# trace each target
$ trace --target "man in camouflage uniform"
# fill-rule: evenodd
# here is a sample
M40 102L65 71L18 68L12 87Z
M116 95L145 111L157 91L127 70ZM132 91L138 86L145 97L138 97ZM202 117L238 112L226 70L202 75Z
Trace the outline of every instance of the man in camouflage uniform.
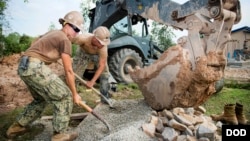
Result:
M25 107L24 111L20 114L15 122L11 125L7 131L7 137L11 138L26 131L29 124L30 124L38 118L40 117L43 111L47 104L51 104L53 107L53 120L52 122L54 133L51 139L53 141L60 141L65 140L70 141L75 139L78 135L78 134L74 132L70 133L65 133L69 123L70 117L73 107L73 102L79 105L81 98L76 90L74 72L73 72L71 56L72 52L72 39L83 29L83 25L84 21L81 13L76 11L72 11L67 13L64 18L60 18L59 21L63 26L61 30L52 30L41 36L31 44L31 45L21 58L18 69L18 73L22 80L24 81L33 97L33 101ZM57 60L61 59L63 64L64 69L66 78L66 84L46 65L59 61Z
M105 27L104 26L100 26L94 30L93 33L86 33L79 35L75 38L73 42L79 45L80 47L75 57L74 58L74 63L73 67L75 72L80 76L84 74L84 71L87 71L94 70L94 74L95 75L91 76L91 80L87 81L87 82L86 86L89 88L93 87L99 77L100 79L100 92L107 98L109 98L109 91L110 87L109 80L110 74L109 69L107 63L108 54L108 50L107 47L110 42L110 34L109 30ZM102 102L106 103L106 102L102 97L101 100Z

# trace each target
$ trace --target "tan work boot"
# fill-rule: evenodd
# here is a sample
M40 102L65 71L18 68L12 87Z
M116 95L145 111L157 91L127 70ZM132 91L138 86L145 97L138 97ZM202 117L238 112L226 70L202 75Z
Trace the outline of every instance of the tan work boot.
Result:
M211 115L211 118L215 121L220 121L225 122L229 124L236 125L238 125L238 123L235 112L235 104L226 104L224 107L224 113L220 115Z
M71 141L75 140L78 136L78 134L74 132L72 133L67 133L69 134L63 133L59 133L52 136L51 141Z
M243 109L243 105L242 105L238 103L236 103L235 111L238 122L238 123L243 125L247 124L247 120L244 114Z
M20 123L14 122L8 129L6 133L7 137L10 138L11 138L18 135L25 133L27 130L28 129L24 127L19 124Z

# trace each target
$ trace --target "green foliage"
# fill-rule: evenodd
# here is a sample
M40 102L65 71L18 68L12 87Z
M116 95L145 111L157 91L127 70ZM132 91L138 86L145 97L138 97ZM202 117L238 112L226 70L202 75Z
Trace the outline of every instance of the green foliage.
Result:
M143 98L143 96L137 84L135 83L131 83L129 84L118 84L117 87L117 93L112 96L112 98L117 100L126 99L139 99Z
M10 0L1 0L0 3L0 35L2 35L2 32L3 26L7 26L8 24L8 20L7 22L5 18L6 16L4 12L5 12L5 11L8 7L8 1Z
M14 53L18 53L22 51L21 50L18 46L19 44L20 35L16 32L9 34L5 39L5 47L4 52L3 50L4 55L9 55Z
M25 35L20 36L17 32L13 32L15 33L11 33L6 37L3 36L3 42L0 42L0 57L10 55L16 53L18 53L26 51L30 46L32 42L32 41L36 38ZM76 52L78 45L72 44L72 55L73 57L76 53Z
M4 56L4 52L3 51L5 47L4 42L3 28L4 30L8 30L9 28L9 23L7 19L5 18L9 16L8 14L7 16L5 11L7 10L8 6L8 4L9 0L1 0L0 3L0 59Z
M174 43L172 39L174 36L175 38L174 32L173 34L172 28L162 24L155 22L153 22L152 25L152 30L151 30L153 41L156 42L157 45L163 50L165 50L170 47L174 45Z
M0 15L4 15L4 13L3 13L5 9L7 9L8 4L7 6L7 4L9 0L1 0L0 3Z
M224 86L227 87L231 88L244 89L250 90L250 83L239 83L238 81L234 80L226 80Z
M91 5L92 5L98 0L82 0L80 4L80 8L83 9L80 11L82 11L85 23L84 25L85 31L89 31L89 28L90 20L88 16L89 14L89 10L91 9Z
M6 37L4 39L4 45L3 54L4 56L9 55L16 53L19 53L26 50L30 45L33 39L32 37L25 35L20 36L17 32L13 32L15 33L11 33Z
M138 85L135 83L131 83L129 84L119 84L117 85L117 89L118 91L122 91L128 89L136 89L134 90L139 89Z
M24 51L28 49L31 44L33 40L33 38L29 36L25 35L24 35L20 37L19 44L21 51Z
M72 44L72 57L74 57L76 53L78 45L74 44Z
M56 28L55 24L51 22L49 27L48 30L48 31L55 30L56 30Z

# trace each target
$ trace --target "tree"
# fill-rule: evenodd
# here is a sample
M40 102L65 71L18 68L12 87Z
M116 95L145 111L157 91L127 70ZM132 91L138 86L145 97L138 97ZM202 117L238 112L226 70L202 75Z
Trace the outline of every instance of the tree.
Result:
M4 38L3 31L3 27L8 25L9 24L7 20L6 21L4 11L7 9L8 5L7 6L8 0L1 0L0 3L0 58L2 57L4 53L3 54L4 47L5 49Z
M51 21L49 28L48 29L49 31L57 29L56 28L56 27L54 23L52 22Z
M9 23L7 19L5 18L11 15L6 15L6 11L8 7L9 0L0 0L0 42L3 41L3 30L5 26L6 29L5 30L9 28L10 28L9 25ZM24 0L25 3L28 3L28 0Z
M0 34L2 37L3 27L3 26L7 26L9 24L7 20L5 18L5 13L4 13L8 6L8 1L10 0L1 0L0 3Z
M23 34L20 38L19 41L19 47L21 51L26 51L24 50L28 49L31 44L33 40L33 38L27 35Z
M82 10L83 15L86 27L85 25L84 28L85 26L85 31L86 31L90 30L87 28L89 28L88 24L89 26L90 22L88 15L89 15L89 11L91 7L91 5L94 5L95 4L97 0L89 0L91 1L87 0L82 0L82 3L81 1L80 7Z
M151 33L152 35L153 41L155 41L159 47L163 50L165 50L170 47L174 45L174 43L172 39L172 38L176 36L175 35L172 30L172 28L163 24L157 23L158 22L153 22L152 25Z
M9 35L4 38L5 48L3 51L3 54L4 56L13 54L14 53L19 53L26 50L30 45L33 40L33 38L24 34L25 35L20 36L20 34L16 32L12 33L9 34Z
M3 53L5 55L9 55L14 53L18 53L22 51L21 50L19 47L19 41L20 37L19 33L15 32L14 33L10 33L7 37L5 37L4 41L5 45L5 49Z

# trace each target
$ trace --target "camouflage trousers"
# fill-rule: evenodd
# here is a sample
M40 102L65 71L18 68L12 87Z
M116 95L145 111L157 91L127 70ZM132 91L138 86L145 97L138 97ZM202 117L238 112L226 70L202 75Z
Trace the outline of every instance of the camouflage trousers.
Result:
M96 70L98 67L99 56L97 55L92 55L88 54L83 51L79 49L78 49L74 58L73 59L73 68L75 73L79 76L83 76L85 70L87 69L91 69ZM110 74L108 66L108 64L106 64L106 66L104 70L100 76L99 81L100 79L100 91L105 97L109 98L110 96L108 90L109 92L110 87L109 80Z
M48 67L42 62L38 60L33 60L29 59L28 66L25 70L19 63L18 72L20 78L24 81L28 88L34 100L29 104L25 108L23 112L17 119L18 123L24 126L28 125L41 116L41 114L46 106L46 105L51 104L53 107L53 119L52 123L54 132L59 132L57 133L63 132L67 129L72 111L73 107L73 103L72 99L71 92L67 85Z

